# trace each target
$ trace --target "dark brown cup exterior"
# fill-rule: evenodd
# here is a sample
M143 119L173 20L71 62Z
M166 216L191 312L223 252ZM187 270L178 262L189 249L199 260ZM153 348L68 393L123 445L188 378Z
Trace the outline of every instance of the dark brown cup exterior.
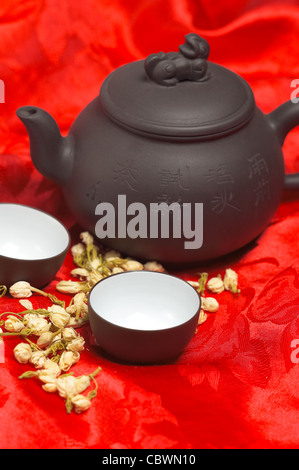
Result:
M93 335L98 345L112 357L123 362L127 362L133 364L157 364L173 362L181 354L192 338L195 332L197 326L200 308L192 318L183 324L171 328L160 330L139 330L126 328L113 324L98 315L89 303L89 321Z
M3 256L0 255L0 285L5 285L8 287L19 281L28 281L33 287L40 288L45 287L55 276L61 267L68 251L69 245L63 252L62 252L56 256L46 259L38 260L29 260L15 259Z

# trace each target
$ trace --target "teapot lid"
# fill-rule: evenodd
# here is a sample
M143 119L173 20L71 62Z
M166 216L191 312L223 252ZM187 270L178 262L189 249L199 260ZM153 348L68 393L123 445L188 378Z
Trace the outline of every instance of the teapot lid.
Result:
M185 36L185 44L179 46L179 52L152 54L145 60L136 61L117 68L105 79L100 92L100 100L105 112L111 119L135 132L148 133L161 136L184 137L214 136L218 134L224 134L245 124L251 118L255 108L255 100L251 89L247 82L238 75L224 67L208 61L209 47L207 41L195 34L191 33Z

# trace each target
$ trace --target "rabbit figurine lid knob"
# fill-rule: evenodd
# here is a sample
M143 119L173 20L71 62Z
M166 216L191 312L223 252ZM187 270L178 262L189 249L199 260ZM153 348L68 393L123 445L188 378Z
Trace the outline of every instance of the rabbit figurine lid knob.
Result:
M150 79L161 85L168 86L173 86L180 81L186 80L197 81L202 81L208 79L207 69L208 67L207 61L209 53L209 45L206 40L193 33L191 33L185 36L185 43L179 47L179 52L175 52L152 54L145 60L145 69L147 74Z
M210 48L208 42L196 34L190 33L185 36L185 43L179 47L179 52L173 52L152 54L144 60L132 62L116 69L107 77L102 86L100 94L101 104L105 112L112 120L134 132L179 138L186 137L203 137L225 133L242 126L252 117L255 107L255 101L251 88L240 76L224 67L208 61Z

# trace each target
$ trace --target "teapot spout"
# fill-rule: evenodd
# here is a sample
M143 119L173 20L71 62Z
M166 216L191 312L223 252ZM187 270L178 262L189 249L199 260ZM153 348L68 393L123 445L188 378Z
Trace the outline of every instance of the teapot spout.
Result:
M41 174L56 183L61 185L67 182L71 174L73 161L73 140L71 136L63 137L55 121L49 113L37 107L30 106L26 106L18 109L16 113L25 126L29 136L31 157L34 165Z

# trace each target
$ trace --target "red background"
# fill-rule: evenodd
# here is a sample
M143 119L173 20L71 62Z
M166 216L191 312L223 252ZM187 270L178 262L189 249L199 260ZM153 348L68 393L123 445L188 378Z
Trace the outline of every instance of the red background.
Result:
M236 298L227 292L217 296L221 306L217 314L211 314L176 364L158 367L139 367L117 364L97 354L90 345L88 326L82 330L88 345L74 369L75 374L90 373L100 364L104 370L98 378L99 392L90 410L82 415L66 415L63 402L58 396L45 393L34 380L19 381L18 377L25 369L11 357L15 340L5 340L5 362L0 364L0 448L159 448L295 448L299 445L298 366L290 362L291 341L299 337L299 245L298 234L299 212L299 192L286 193L270 225L260 238L248 248L220 262L203 267L212 275L231 267L239 272L241 295ZM258 106L266 113L290 98L292 80L299 79L299 8L297 0L285 0L147 0L0 0L0 77L6 85L6 103L0 105L0 201L24 203L44 210L60 218L71 229L76 243L79 232L72 228L74 222L63 202L60 189L42 177L31 165L26 131L15 115L17 107L29 104L42 107L52 114L65 135L76 116L98 93L103 79L116 67L154 52L175 50L188 32L198 33L209 41L211 49L210 59L232 69L243 76L252 86ZM299 128L288 136L284 147L287 172L299 171ZM72 262L69 255L63 267L48 289L53 290L58 279L69 279ZM0 300L0 311L21 311L18 301L7 297ZM33 306L47 306L47 300L34 296ZM179 272L186 279L196 279L196 272Z

